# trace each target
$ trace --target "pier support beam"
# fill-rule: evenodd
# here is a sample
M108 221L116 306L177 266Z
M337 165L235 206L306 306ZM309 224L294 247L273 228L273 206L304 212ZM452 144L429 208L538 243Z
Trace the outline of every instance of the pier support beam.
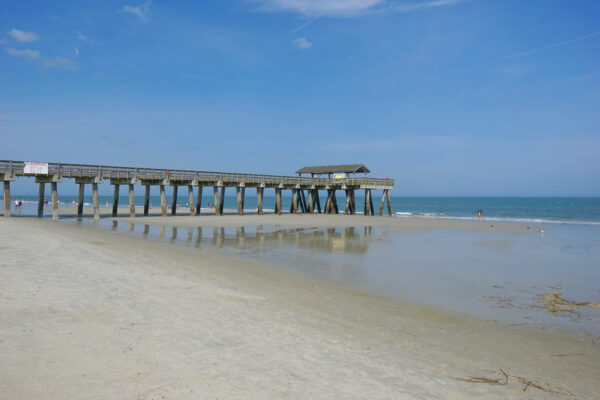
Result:
M144 207L144 208L143 215L146 216L150 215L149 214L149 210L150 206L149 202L151 185L145 185Z
M172 215L176 215L177 201L178 190L178 186L176 185L173 186L173 191L172 204L171 213Z
M303 214L308 212L308 208L305 195L304 190L301 189L300 192L300 202Z
M338 214L339 212L338 206L337 202L336 191L334 188L332 191L332 209L333 213Z
M380 208L379 211L379 216L381 216L383 215L384 203L387 198L388 208L388 213L390 217L391 215L391 206L389 196L389 189L384 189L383 191Z
M281 188L276 188L275 190L276 194L276 198L275 211L278 215L281 215L282 213L281 191Z
M390 200L389 189L386 190L386 194L388 209L388 215L391 216L392 216L391 202Z
M167 214L166 196L165 189L165 185L160 185L160 189L161 209L161 215L166 218Z
M264 188L260 187L257 187L257 201L258 209L257 211L259 215L263 215L263 198Z
M92 183L92 188L93 206L94 220L98 220L100 216L99 212L99 208L98 187L98 183Z
M237 200L238 214L243 216L244 210L245 191L245 187L241 187L237 186L236 189Z
M82 217L83 213L84 197L84 192L85 184L83 183L79 183L78 203L77 210L77 215L78 217Z
M119 191L119 184L115 184L114 187L113 205L112 212L112 216L115 217L117 216L118 209Z
M10 217L11 211L10 212L11 207L10 192L10 182L8 181L4 181L3 183L4 195L4 216L6 217Z
M355 194L355 190L353 189L350 190L351 198L351 206L352 212L351 210L352 215L356 215L356 207Z
M314 212L314 204L313 197L314 189L309 189L308 192L308 212L311 214L315 213Z
M322 213L320 201L320 197L319 194L318 189L315 189L314 193L317 207L318 213L320 214Z
M373 215L372 210L371 190L369 189L365 189L365 195L364 214L366 216Z
M194 216L195 214L194 200L193 187L192 185L188 185L188 199L190 212L190 216Z
M134 185L130 183L128 186L129 186L129 204L130 218L135 218L135 204L134 189Z
M220 214L221 216L221 211L219 199L218 186L214 186L213 188L214 192L214 201L215 215L219 216Z
M201 209L202 195L203 187L199 185L198 187L197 194L196 207L196 211L195 215L200 215Z
M333 213L332 212L332 191L331 189L327 189L327 198L326 200L324 213L327 214Z
M351 212L350 209L350 200L349 189L345 189L345 195L346 199L345 204L345 209L344 214L347 215Z
M369 188L369 198L370 212L373 217L375 215L373 201L371 190Z
M59 216L58 201L57 186L57 182L51 182L51 187L52 207L52 219L54 220L58 220Z
M221 186L220 201L220 214L218 215L223 215L224 208L225 192L226 188L225 186Z
M296 189L292 189L292 201L290 209L291 214L292 213L298 213L298 190Z
M44 203L44 202L45 183L40 181L39 185L38 202L37 215L39 218L43 217Z

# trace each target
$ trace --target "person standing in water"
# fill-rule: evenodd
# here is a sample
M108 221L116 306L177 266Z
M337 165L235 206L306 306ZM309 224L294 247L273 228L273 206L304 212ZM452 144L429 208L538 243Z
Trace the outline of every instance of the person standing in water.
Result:
M482 218L482 211L481 209L477 211L478 219L481 220Z

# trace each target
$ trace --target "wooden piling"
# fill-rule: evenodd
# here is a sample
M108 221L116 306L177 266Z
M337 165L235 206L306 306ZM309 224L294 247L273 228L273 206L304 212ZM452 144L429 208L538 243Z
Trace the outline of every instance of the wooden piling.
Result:
M276 212L279 216L280 215L282 214L281 193L281 188L277 188L275 189L276 195L276 202L275 206Z
M214 196L214 201L215 215L219 216L220 214L221 216L221 211L219 199L218 186L213 186Z
M79 183L78 199L77 210L77 215L78 217L82 217L83 213L84 193L84 187L85 187L83 183Z
M161 207L161 215L166 218L167 214L166 196L165 189L165 185L159 185L160 189Z
M294 213L297 213L298 211L298 190L296 189L292 189L292 202L290 211Z
M257 187L257 201L258 209L257 211L259 215L263 215L263 198L264 188L260 187Z
M349 214L350 210L350 202L349 189L345 189L345 209L344 214L347 215Z
M309 189L308 192L308 204L309 210L307 211L311 214L315 213L314 212L314 202L313 197L314 189Z
M4 195L4 216L6 217L10 217L11 211L10 189L10 182L8 181L4 181L3 183Z
M367 216L368 216L370 211L369 204L370 191L369 189L365 189L364 208L364 215Z
M128 186L129 186L129 204L130 218L135 218L135 206L134 189L134 185L130 183Z
M196 216L200 215L201 211L202 194L203 188L200 184L198 187L197 193L196 210Z
M52 219L54 220L58 220L59 216L58 201L57 186L57 182L51 182L51 187L52 207Z
M374 209L372 196L371 189L369 189L369 199L370 211L370 215L374 216L375 214Z
M190 216L194 216L195 214L194 200L193 187L192 185L188 185L188 201L190 212Z
M171 213L174 217L176 214L177 203L178 187L177 185L173 185L172 205L171 212Z
M386 189L385 191L386 193L388 209L388 215L391 216L392 216L391 202L390 200L389 189Z
M44 202L45 183L40 181L39 185L38 202L37 215L39 218L43 217L44 203Z
M379 212L379 216L382 216L383 213L384 203L386 196L386 190L383 190L381 201Z
M306 197L304 191L305 190L300 190L301 197L300 201L301 200L302 211L303 213L307 213L308 211L308 206L306 201Z
M94 220L98 220L100 216L99 209L98 187L98 183L92 183L92 190L93 204Z
M149 210L150 204L149 205L150 191L150 185L145 185L144 207L143 215L146 216L150 215L149 214Z
M315 189L314 193L317 207L318 213L321 214L322 212L320 201L320 198L318 189Z
M118 212L119 189L120 184L115 184L114 187L113 203L112 214L113 217L116 217Z
M218 215L223 215L224 208L225 194L226 188L225 186L221 186L220 205L220 214Z
M332 191L332 209L333 213L338 214L339 212L338 206L337 202L336 191L334 188Z
M351 203L352 215L356 215L356 205L355 194L355 190L353 189L350 190L351 198Z
M245 187L236 186L237 206L238 211L238 215L243 215L244 211L244 206L243 202L244 202L245 191Z

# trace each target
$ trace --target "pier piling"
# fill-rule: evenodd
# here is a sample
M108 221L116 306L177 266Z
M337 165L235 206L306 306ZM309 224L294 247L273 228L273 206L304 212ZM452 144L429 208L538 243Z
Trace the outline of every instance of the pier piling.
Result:
M197 194L196 211L195 215L200 215L201 209L202 195L203 187L199 185L198 187Z
M257 200L258 210L257 210L259 215L263 215L263 198L264 188L262 187L257 187Z
M92 183L92 188L93 206L94 220L98 220L100 216L99 212L99 208L98 187L98 183L93 182L95 183Z
M149 185L145 185L144 207L143 215L146 216L150 215L149 214L149 206L150 190L151 186Z
M40 181L39 185L38 202L37 215L39 218L43 217L44 203L44 202L45 183Z
M177 201L178 189L178 185L173 185L172 204L171 210L171 214L174 216L176 215Z
M130 218L135 218L135 204L134 189L134 185L130 183L128 186L129 186L129 211Z
M78 203L77 206L77 216L82 218L83 212L84 198L84 194L85 184L83 183L79 183Z
M166 218L167 214L166 196L165 189L165 185L161 183L160 188L161 210L161 215Z
M52 219L54 220L58 220L59 216L58 200L57 187L57 182L51 182L52 212Z
M112 216L115 217L117 216L118 211L119 191L119 184L115 184L114 187L113 205L112 210Z
M11 210L10 191L10 182L5 180L3 183L4 194L4 216L6 217L10 217Z
M219 216L220 214L220 206L219 199L218 186L213 186L214 195L214 199L213 203L215 210L215 215Z
M193 216L195 215L194 198L193 190L193 186L192 185L188 185L188 202L190 211L190 215Z

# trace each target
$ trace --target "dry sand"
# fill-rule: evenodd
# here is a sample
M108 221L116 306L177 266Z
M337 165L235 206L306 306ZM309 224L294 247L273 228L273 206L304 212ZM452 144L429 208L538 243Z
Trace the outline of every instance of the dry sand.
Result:
M600 340L595 337L504 325L344 288L272 265L227 257L209 249L196 249L146 241L92 228L24 218L0 219L0 394L2 399L251 399L311 398L396 399L594 399L600 391ZM311 216L282 216L293 223ZM239 218L222 217L219 226Z

